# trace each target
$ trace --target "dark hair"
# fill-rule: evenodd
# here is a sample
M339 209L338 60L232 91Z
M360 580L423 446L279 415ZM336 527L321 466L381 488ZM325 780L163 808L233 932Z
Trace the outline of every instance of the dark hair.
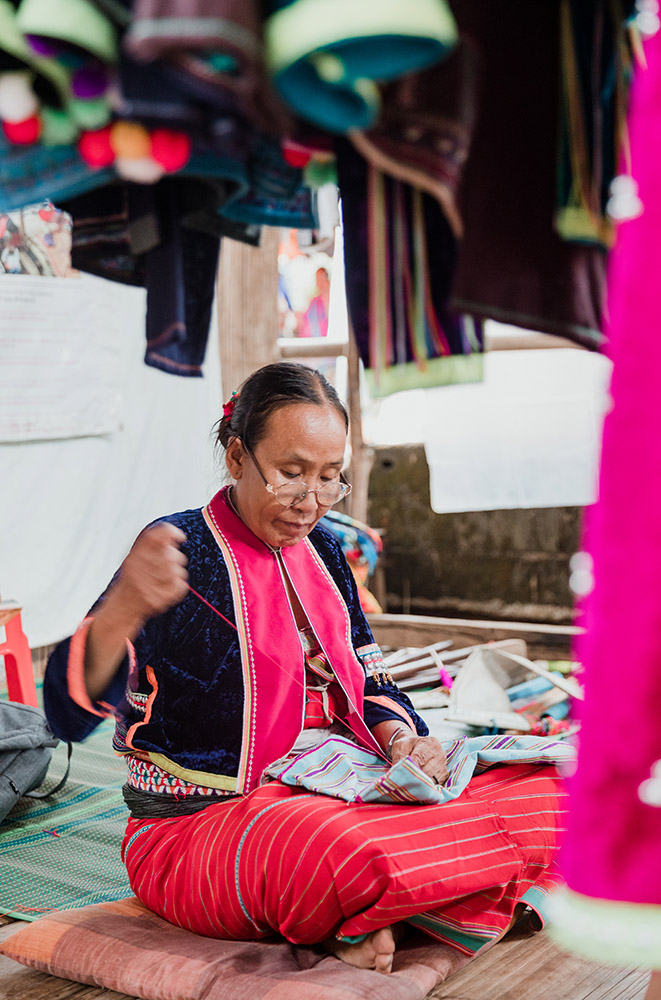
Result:
M223 416L217 425L217 443L226 448L233 437L238 436L248 448L253 449L264 435L266 424L270 414L282 406L294 403L310 403L321 406L329 404L342 416L346 428L348 429L348 414L335 389L321 372L299 363L289 362L278 362L261 367L247 378L234 398L235 404L230 416Z

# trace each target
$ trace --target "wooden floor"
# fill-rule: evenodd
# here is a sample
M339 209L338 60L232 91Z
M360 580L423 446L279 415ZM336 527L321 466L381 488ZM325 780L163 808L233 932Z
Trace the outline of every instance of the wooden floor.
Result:
M430 994L429 1000L643 1000L650 972L606 968L559 951L545 932L533 937L518 937L510 935ZM0 1000L128 1000L124 994L74 983L29 970L0 955ZM0 941L12 933L17 924L0 925Z

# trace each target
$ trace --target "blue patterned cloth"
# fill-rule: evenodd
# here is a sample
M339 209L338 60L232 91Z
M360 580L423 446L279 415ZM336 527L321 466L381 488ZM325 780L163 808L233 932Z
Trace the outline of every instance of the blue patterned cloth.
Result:
M501 735L458 739L442 743L450 775L444 786L438 786L409 756L388 767L378 756L341 737L330 737L319 746L296 757L293 762L279 761L269 769L269 775L288 785L301 787L314 792L358 803L393 804L441 804L457 798L467 787L472 776L497 764L518 763L567 764L575 760L575 750L571 745L546 738Z

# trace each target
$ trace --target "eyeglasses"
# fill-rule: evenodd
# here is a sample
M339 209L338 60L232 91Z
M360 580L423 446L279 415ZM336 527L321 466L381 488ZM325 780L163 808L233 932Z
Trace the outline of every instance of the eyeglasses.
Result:
M317 489L311 489L303 482L296 482L286 483L278 486L274 486L268 482L250 449L244 444L244 448L253 462L263 481L267 490L282 507L290 507L304 502L310 492L316 495L317 503L322 506L329 507L337 503L351 492L352 486L341 478L332 481Z

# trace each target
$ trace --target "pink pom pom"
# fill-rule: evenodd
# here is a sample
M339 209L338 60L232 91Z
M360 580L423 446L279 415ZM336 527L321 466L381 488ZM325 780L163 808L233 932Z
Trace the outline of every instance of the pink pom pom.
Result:
M37 115L33 115L20 122L3 122L2 125L5 135L10 142L17 145L27 145L35 143L38 139L41 131L41 120Z
M95 131L89 131L82 134L78 144L78 148L81 158L90 166L94 168L101 168L106 167L113 163L115 156L110 143L110 125Z
M192 143L190 137L184 133L165 129L156 129L151 134L151 156L168 172L175 172L182 169L190 159Z

